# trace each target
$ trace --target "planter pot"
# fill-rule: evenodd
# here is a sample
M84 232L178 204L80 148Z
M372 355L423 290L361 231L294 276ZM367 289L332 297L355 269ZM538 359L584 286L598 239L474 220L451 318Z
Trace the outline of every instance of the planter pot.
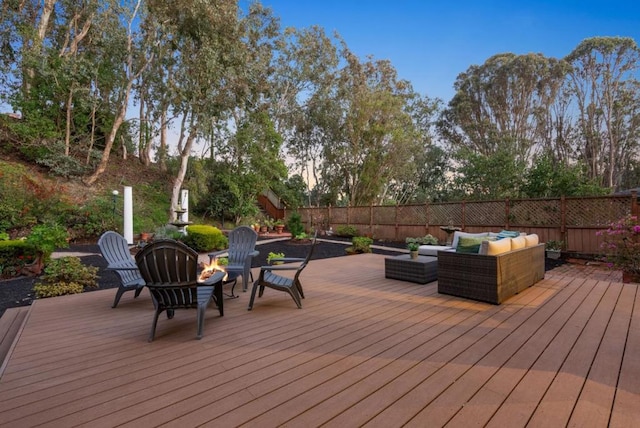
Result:
M640 283L640 274L634 273L636 272L631 272L623 271L622 276L622 282L625 283Z
M268 231L268 227L266 226L261 226L260 228L260 232L263 233L267 233Z
M281 234L283 233L284 225L276 225L275 227L276 233Z
M561 255L561 251L559 250L546 250L546 257L552 259L559 259Z
M417 251L410 251L410 258L413 259L417 259L419 255L419 252Z
M141 232L143 233L140 233L140 240L144 242L148 242L150 239L150 234L145 232Z

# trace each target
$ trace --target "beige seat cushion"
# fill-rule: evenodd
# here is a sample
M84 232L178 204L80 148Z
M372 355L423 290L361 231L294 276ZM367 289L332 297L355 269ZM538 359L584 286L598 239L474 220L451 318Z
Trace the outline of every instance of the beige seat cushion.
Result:
M526 245L526 241L524 236L517 236L519 237L511 238L511 250L514 250L524 248Z
M539 238L537 234L529 234L524 237L526 242L526 247L534 246L539 244Z
M484 241L482 242L479 254L488 255L496 255L504 253L511 251L511 238L504 238L499 240L493 241Z

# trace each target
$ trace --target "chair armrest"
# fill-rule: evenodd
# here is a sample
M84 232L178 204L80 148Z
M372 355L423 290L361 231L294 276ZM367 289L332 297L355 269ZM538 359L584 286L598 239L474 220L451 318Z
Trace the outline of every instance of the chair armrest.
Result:
M286 263L297 262L301 262L305 260L304 258L288 258L284 257L286 258L272 258L270 261L271 265L273 265L275 263Z
M105 268L108 270L138 270L138 266L135 262L131 260L132 261L121 261L116 263L110 264Z
M301 267L298 265L293 266L291 265L284 264L282 265L272 265L262 266L260 267L261 271L268 271L293 270L297 270Z
M208 255L210 259L211 260L218 257L222 255L228 254L228 249L224 250L222 250L213 252L208 254Z
M255 250L251 252L248 255L248 256L253 257L257 256L261 253L257 250Z

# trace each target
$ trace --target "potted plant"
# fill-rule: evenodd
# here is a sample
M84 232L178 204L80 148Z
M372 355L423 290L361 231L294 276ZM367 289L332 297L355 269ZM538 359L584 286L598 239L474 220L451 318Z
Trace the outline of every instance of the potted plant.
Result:
M604 237L603 241L600 246L603 253L603 259L610 267L620 269L623 274L623 282L640 282L640 224L636 216L628 215L611 224L607 230L596 232L596 235Z
M274 222L274 226L276 233L281 234L283 233L284 225L284 223L282 219L278 219Z
M407 245L408 248L410 252L410 255L411 259L417 259L419 255L418 251L419 249L419 245L421 245L417 242L409 242Z
M558 240L550 240L546 242L545 247L546 257L552 259L559 259L561 255L561 251L563 246L563 242Z

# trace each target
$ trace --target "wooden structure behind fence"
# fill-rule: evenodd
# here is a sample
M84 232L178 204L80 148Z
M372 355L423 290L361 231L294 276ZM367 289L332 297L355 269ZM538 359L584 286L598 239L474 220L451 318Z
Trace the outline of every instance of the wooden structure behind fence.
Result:
M308 228L317 228L322 232L346 225L356 227L360 235L385 240L404 241L406 237L418 237L430 234L442 241L446 241L446 233L440 228L450 225L462 228L465 232L497 231L507 229L538 234L541 241L558 240L564 242L566 251L589 255L598 254L602 237L596 235L597 231L607 229L609 224L627 215L638 215L637 192L633 191L630 196L568 197L541 199L518 199L432 203L417 205L339 207L308 207L297 209ZM287 209L285 217L292 213Z

